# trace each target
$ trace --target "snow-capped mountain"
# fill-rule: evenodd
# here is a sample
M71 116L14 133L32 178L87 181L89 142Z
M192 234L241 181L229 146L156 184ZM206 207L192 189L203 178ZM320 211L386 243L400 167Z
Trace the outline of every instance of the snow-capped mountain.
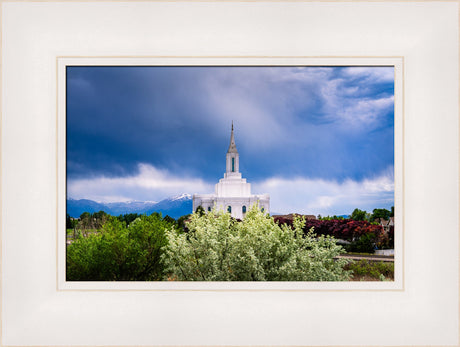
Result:
M189 194L185 193L168 199L165 200L175 201L178 200L188 200L192 198L193 197Z
M118 202L106 203L105 205L112 211L124 211L119 214L134 213L140 213L136 211L145 211L155 206L156 202L151 202L145 201L147 202L137 201L130 201L126 202Z
M152 208L147 211L147 214L150 214L154 212L161 212L163 216L169 215L174 218L177 218L184 215L192 213L192 196L189 194L182 194L182 195L165 199L157 203Z
M137 201L119 202L103 203L85 199L76 200L71 198L67 199L67 213L72 217L77 218L84 212L88 212L92 213L100 211L104 211L109 214L116 216L123 214L135 213L144 214L150 214L154 212L161 212L163 216L168 215L175 218L188 214L192 212L192 196L189 194L183 194L165 199L158 202L148 201Z

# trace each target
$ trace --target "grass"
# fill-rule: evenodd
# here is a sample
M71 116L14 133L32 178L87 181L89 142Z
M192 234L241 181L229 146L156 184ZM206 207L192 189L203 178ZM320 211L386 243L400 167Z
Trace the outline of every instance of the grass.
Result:
M367 260L358 260L360 261L355 261L347 265L345 269L354 271L351 280L354 281L371 281L394 280L394 263L392 262L371 261Z

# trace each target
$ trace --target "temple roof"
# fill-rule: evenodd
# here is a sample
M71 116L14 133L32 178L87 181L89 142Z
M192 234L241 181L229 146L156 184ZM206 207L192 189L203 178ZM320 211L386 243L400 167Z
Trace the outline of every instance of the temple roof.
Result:
M227 153L238 153L234 139L233 125L233 121L232 123L231 134L230 144Z

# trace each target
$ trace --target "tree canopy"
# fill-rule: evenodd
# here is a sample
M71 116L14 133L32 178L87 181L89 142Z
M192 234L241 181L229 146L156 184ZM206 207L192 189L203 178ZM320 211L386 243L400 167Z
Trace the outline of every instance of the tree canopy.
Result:
M350 217L350 219L357 221L362 221L366 220L367 212L356 208L352 213Z
M169 221L162 219L160 214L153 214L149 216L142 215L133 220L129 225L115 217L108 216L104 225L96 232L87 233L86 237L81 235L67 247L67 281L93 281L156 280L161 280L163 275L160 259L162 252L162 247L166 245L165 229L174 227Z
M373 212L372 216L372 220L375 220L379 218L383 218L385 220L389 220L390 217L392 213L388 210L383 208L379 209L374 209Z

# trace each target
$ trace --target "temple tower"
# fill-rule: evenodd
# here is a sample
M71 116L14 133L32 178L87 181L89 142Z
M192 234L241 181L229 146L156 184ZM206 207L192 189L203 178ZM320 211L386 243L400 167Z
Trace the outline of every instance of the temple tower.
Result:
M233 218L243 219L246 213L254 204L258 204L262 211L269 213L270 198L268 194L256 195L251 195L251 185L244 179L239 171L239 154L235 143L233 123L232 124L230 142L226 157L226 171L223 178L215 185L215 194L193 194L193 212L199 206L203 207L205 211L209 212L214 208L226 211L231 214Z

